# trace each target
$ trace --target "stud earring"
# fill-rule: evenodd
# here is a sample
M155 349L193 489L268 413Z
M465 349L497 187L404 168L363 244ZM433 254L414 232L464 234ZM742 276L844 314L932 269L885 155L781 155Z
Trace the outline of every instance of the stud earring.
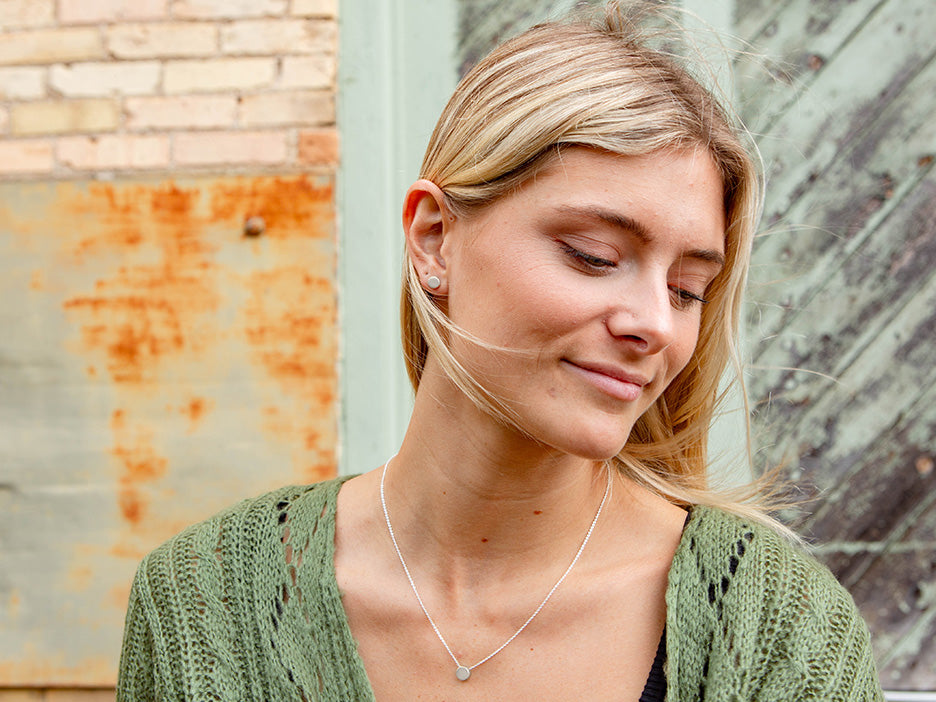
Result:
M436 276L432 275L427 278L426 283L429 288L433 290L438 289L441 285L440 279Z

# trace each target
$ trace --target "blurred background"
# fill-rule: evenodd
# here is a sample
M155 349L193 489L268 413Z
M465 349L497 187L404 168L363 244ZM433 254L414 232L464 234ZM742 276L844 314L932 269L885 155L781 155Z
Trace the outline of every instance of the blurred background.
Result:
M411 396L399 352L397 313L401 248L399 207L437 116L460 74L501 39L582 3L564 0L0 0L0 483L0 700L112 700L124 611L134 569L142 555L182 528L251 493L374 468L394 452L405 426ZM936 208L936 43L936 5L926 0L673 0L688 11L687 23L721 32L723 47L709 39L696 46L756 137L766 165L768 201L756 248L743 334L757 471L780 464L808 502L792 519L854 596L872 630L877 659L890 699L936 699L923 691L936 690ZM743 411L739 401L717 425L712 477L732 482L745 475Z

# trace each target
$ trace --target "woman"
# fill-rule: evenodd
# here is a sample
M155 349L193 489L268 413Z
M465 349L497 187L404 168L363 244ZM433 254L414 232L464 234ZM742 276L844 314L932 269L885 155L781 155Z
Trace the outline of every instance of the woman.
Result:
M408 260L403 287L404 351L416 395L412 418L398 454L379 469L351 479L286 489L250 500L182 533L146 558L136 578L128 614L118 698L127 699L336 700L730 700L881 700L865 628L850 598L826 570L792 546L755 505L734 503L705 489L706 437L732 341L759 202L757 169L716 101L674 59L638 43L634 22L613 6L602 23L543 24L506 43L471 71L446 107L428 147L420 178L406 194L403 215Z

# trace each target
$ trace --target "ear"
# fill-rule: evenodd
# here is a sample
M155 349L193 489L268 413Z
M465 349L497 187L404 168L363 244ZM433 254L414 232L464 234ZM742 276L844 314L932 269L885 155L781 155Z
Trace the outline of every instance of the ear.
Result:
M430 181L422 179L415 182L408 190L405 196L403 210L403 227L406 239L409 258L423 286L429 293L437 296L447 294L448 285L445 259L443 253L443 243L453 218L446 205L444 194L440 188ZM436 278L439 286L433 287Z

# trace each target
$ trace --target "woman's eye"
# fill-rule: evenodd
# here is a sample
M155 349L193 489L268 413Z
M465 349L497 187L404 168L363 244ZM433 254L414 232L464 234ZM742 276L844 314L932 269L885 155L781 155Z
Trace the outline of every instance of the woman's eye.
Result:
M700 296L677 286L670 286L670 290L674 306L678 309L689 309L692 305L697 304L704 305L710 301Z
M569 256L584 267L593 270L599 270L616 266L615 262L588 254L560 241L561 249Z

